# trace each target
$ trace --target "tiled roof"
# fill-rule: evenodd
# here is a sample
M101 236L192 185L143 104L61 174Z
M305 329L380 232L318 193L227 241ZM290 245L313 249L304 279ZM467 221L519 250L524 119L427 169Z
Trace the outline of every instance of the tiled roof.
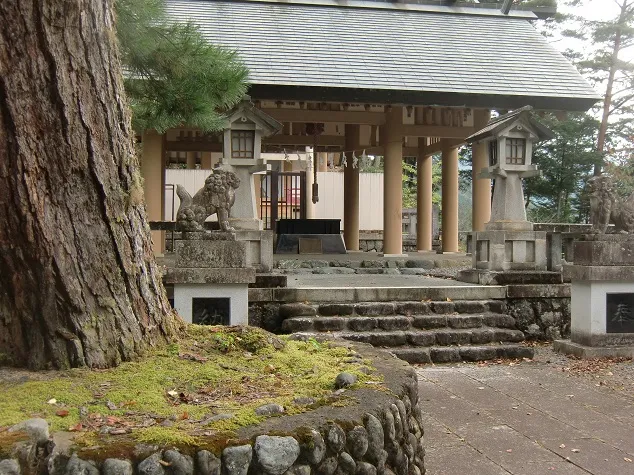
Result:
M168 15L176 21L191 21L198 25L209 42L237 50L250 71L250 81L254 86L378 90L396 97L395 91L405 91L430 100L442 94L458 94L467 106L470 99L481 95L523 98L530 104L530 98L563 98L570 101L570 108L585 109L598 99L598 95L567 60L546 41L525 18L496 14L464 14L464 8L441 7L429 12L417 5L399 4L399 8L369 7L372 2L365 2L365 7L352 7L325 1L320 4L255 1L167 0Z

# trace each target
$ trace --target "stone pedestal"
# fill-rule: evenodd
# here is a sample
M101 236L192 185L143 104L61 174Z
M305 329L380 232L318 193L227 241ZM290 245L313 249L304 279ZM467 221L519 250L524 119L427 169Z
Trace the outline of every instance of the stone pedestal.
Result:
M248 242L236 240L235 233L200 231L202 232L184 232L182 241L175 242L176 259L174 265L168 266L164 281L168 284L172 284L174 289L174 308L185 321L191 323L237 325L248 325L248 284L255 282L255 269L249 266L248 257Z
M595 234L585 236L574 245L574 264L564 266L564 278L571 280L571 340L559 340L555 342L555 350L586 358L609 356L619 356L634 357L634 235L615 235Z
M539 283L547 270L547 259L546 232L537 232L532 230L532 223L525 221L499 221L487 223L485 231L471 233L472 259L473 269L460 272L457 277L459 280L486 285L490 283L505 281L504 273L525 273L525 283ZM512 279L517 280L518 276L513 275Z

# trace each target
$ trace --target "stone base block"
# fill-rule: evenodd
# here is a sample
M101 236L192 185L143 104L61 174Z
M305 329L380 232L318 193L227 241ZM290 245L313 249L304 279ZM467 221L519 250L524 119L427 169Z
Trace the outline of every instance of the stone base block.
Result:
M246 243L246 256L247 266L255 268L259 272L271 272L274 264L273 253L273 231L238 230L235 232L237 241Z
M195 304L194 299L208 299L229 300L229 312L228 325L248 325L248 284L215 284L174 284L173 294L174 296L174 308L184 321L189 323L193 323L193 316Z
M634 282L630 273L630 281L573 281L571 285L571 309L572 313L571 326L571 338L573 342L594 347L627 346L634 343L634 332L630 323L632 310L630 299L634 291Z
M568 281L629 281L634 283L634 265L572 265L563 265L563 276Z
M236 231L246 230L249 231L263 231L263 224L262 220L254 218L229 218L229 223L231 227L235 228Z
M610 347L596 347L588 346L573 342L569 340L554 340L554 350L560 353L571 355L584 359L587 359L615 357L634 358L634 345L630 346Z
M533 231L533 223L526 221L492 221L485 224L485 229L488 231L504 230L509 231Z
M490 230L487 226L487 231L472 233L473 246L472 263L473 268L494 271L525 270L532 271L545 271L547 268L546 233L527 230Z
M243 268L247 267L247 246L245 242L221 240L194 239L196 240L188 240L176 241L175 246L175 251L177 255L176 267L223 268Z
M164 276L164 283L169 284L250 284L256 282L256 273L254 268L211 268L189 267L168 267Z
M456 279L460 281L481 285L514 285L537 284L562 284L562 273L546 271L496 271L481 269L466 269L458 272Z

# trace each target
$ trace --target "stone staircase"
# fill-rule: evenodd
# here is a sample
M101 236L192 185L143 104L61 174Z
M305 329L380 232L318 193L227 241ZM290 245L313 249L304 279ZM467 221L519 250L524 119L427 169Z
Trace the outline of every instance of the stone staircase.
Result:
M463 300L451 301L447 299L443 301L352 302L348 303L323 303L310 305L305 303L288 303L280 306L280 314L284 319L282 326L283 332L317 336L323 333L388 349L396 356L410 363L448 363L464 361L480 361L501 358L533 358L533 349L520 344L524 339L524 334L516 328L514 319L505 314L505 302L500 300Z

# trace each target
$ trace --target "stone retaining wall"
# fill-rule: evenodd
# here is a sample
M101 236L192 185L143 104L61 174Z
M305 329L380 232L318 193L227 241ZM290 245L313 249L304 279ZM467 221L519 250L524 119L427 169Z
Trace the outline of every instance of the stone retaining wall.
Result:
M507 289L507 297L506 302L507 314L515 318L517 328L524 332L527 339L542 340L552 340L570 337L571 312L570 285L543 285L517 286L509 285Z
M11 457L0 461L0 475L13 475L34 473L56 475L192 475L311 475L353 474L358 475L424 475L424 435L421 410L418 404L418 385L415 371L405 363L366 345L348 345L357 349L364 358L370 357L376 370L382 374L387 391L365 388L346 391L347 396L354 399L357 403L344 407L323 406L303 414L270 418L260 425L248 427L239 431L232 443L213 451L203 449L148 446L142 445L127 457L101 459L84 451L79 454L54 443L48 436L46 423L34 432L25 431L31 436L30 441L18 444Z

